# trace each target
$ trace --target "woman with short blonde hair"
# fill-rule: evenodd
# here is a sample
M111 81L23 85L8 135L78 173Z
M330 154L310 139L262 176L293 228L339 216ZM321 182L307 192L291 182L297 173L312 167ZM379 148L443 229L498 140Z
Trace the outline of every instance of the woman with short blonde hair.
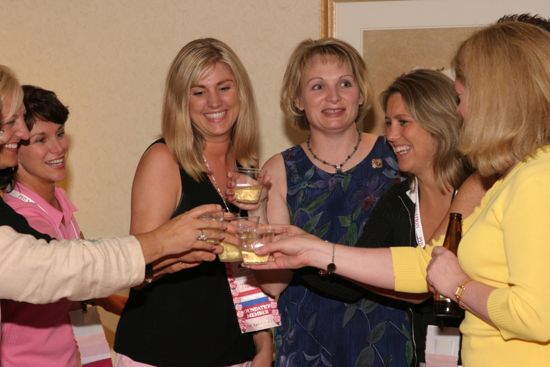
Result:
M356 119L357 123L361 124L365 121L367 114L371 107L370 100L371 102L372 88L368 75L366 63L350 44L335 38L325 38L317 40L304 40L298 45L289 60L286 71L284 75L281 93L280 106L287 121L293 126L302 130L309 130L309 124L305 115L304 111L299 109L296 105L296 100L300 94L300 86L304 69L314 56L319 56L325 60L332 57L336 58L340 63L349 64L353 77L357 82L358 87L363 98L363 102L360 107Z
M326 240L340 242L354 247L374 206L381 195L400 178L393 153L383 137L362 131L362 125L369 111L371 95L366 65L359 53L344 41L332 38L324 38L317 40L306 40L297 45L289 60L283 80L280 105L286 120L296 127L310 132L307 140L271 157L263 167L273 179L267 201L267 220L271 223L292 223ZM391 361L404 366L410 363L413 354L406 354L406 344L412 350L409 314L393 305L372 302L372 314L360 311L364 305L373 301L360 287L344 279L334 276L323 277L314 269L304 269L293 273L287 272L267 274L261 280L266 291L274 296L280 295L279 302L282 324L278 329L276 365L314 366L318 365L349 366L361 364L362 350L370 350L376 354L376 361ZM383 328L387 323L396 327Z

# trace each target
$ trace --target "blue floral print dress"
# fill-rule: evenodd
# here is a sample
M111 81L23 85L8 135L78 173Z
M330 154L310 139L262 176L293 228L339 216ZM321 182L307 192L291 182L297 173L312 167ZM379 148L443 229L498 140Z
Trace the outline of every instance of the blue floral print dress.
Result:
M276 366L282 367L327 366L337 367L370 366L410 366L413 358L413 346L411 338L411 323L406 305L370 293L358 286L335 275L320 277L316 269L306 268L294 272L293 281L278 299L283 325L276 330ZM391 150L383 137L379 137L371 151L364 160L351 169L342 173L327 173L313 164L300 146L295 146L283 152L287 179L287 202L292 223L327 241L354 246L360 235L371 211L382 194L400 179L397 163ZM336 251L335 262L338 267L338 255Z

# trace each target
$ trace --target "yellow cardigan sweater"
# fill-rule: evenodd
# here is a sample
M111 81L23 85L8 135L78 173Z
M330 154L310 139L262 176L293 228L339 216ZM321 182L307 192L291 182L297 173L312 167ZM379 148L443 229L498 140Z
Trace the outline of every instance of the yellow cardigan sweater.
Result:
M464 222L462 239L458 252L458 259L463 270L473 279L496 288L489 296L487 306L492 325L467 312L460 329L463 334L462 359L464 367L550 366L550 145L538 150L534 156L516 166L502 179L497 181L484 197L480 205ZM431 245L425 249L400 247L392 248L396 291L426 292L426 267L430 259ZM442 245L441 240L433 245Z

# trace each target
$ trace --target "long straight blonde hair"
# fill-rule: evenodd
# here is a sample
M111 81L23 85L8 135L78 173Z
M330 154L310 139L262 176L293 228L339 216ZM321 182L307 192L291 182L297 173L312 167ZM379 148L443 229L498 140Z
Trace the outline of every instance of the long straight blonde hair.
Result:
M207 170L203 161L203 135L194 127L189 114L189 99L191 87L218 63L223 63L229 68L235 77L240 105L240 111L236 122L232 129L230 148L233 152L237 161L244 166L258 166L258 115L252 86L248 75L242 63L232 49L224 43L218 40L209 38L195 40L185 45L179 52L171 64L166 80L162 119L162 134L167 146L175 155L179 164L185 171L189 175L198 181Z

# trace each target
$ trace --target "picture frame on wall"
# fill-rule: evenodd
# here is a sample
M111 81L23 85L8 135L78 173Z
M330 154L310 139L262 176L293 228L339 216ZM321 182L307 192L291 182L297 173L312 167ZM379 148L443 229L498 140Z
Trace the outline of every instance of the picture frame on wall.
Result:
M370 99L374 109L365 125L366 130L381 134L383 130L383 112L378 102L378 96L396 77L415 68L428 68L442 70L452 76L450 65L451 59L460 43L479 28L494 22L503 15L521 13L539 14L545 16L550 16L550 0L501 0L497 2L490 0L358 0L351 1L337 0L321 0L321 35L339 38L349 43L359 51L366 61L375 95Z

